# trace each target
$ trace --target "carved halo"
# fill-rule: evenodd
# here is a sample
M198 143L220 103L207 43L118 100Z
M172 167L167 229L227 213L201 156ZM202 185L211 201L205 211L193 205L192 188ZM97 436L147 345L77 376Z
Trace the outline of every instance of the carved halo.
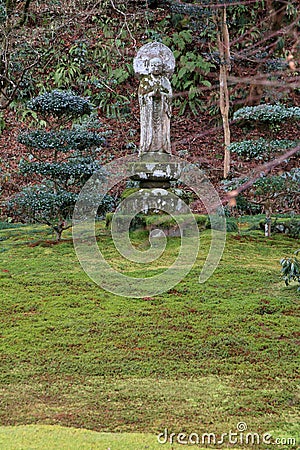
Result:
M175 66L175 59L173 54L171 50L165 45L161 43L157 42L152 42L143 46L139 49L135 58L134 57L133 65L134 71L136 75L145 75L149 73L148 66L149 68L149 61L154 58L160 58L163 64L164 70L164 74L169 77L173 74Z

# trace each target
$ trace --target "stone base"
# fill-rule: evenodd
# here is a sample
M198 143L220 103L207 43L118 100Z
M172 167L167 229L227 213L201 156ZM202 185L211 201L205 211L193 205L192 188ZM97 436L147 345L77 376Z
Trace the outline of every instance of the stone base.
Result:
M152 213L165 212L173 214L182 214L187 213L187 206L184 201L166 189L162 188L155 188L149 189L141 189L126 197L121 203L118 214L129 214L141 212L145 214Z
M168 189L170 186L170 181L175 181L179 179L183 167L181 163L172 161L172 156L169 154L156 152L154 153L146 153L141 156L139 161L132 164L132 175L130 178L135 181L139 181L141 189Z

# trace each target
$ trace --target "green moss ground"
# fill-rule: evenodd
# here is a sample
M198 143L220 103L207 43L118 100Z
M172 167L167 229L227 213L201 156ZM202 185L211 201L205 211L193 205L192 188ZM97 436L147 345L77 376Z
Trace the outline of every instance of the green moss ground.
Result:
M22 450L26 449L35 450L112 450L156 450L163 449L168 450L182 448L182 445L168 444L162 446L154 435L138 433L101 433L93 431L58 426L44 425L26 425L28 426L6 427L0 427L0 448L7 450Z
M201 247L196 265L187 277L169 292L153 298L133 299L114 296L95 285L82 270L76 258L70 238L55 246L45 240L51 238L44 227L22 227L0 230L0 274L1 296L0 360L1 364L0 381L1 396L0 421L3 426L31 424L58 425L112 433L147 433L154 437L166 428L172 432L200 433L209 432L219 434L234 430L239 422L247 422L248 430L258 433L270 432L274 437L297 437L299 413L299 295L294 284L286 288L279 276L279 259L297 249L300 242L278 235L267 239L258 231L242 235L228 234L226 247L221 263L211 278L203 286L197 282L210 242L210 230L201 233ZM130 265L117 254L107 231L100 225L98 231L99 245L115 267L133 275L146 269ZM170 238L165 257L152 268L153 272L162 270L178 253L179 238ZM133 236L134 245L147 249L148 241L145 232L136 232ZM6 428L0 430L0 441L5 438ZM143 448L132 443L127 449ZM0 448L37 448L33 446Z

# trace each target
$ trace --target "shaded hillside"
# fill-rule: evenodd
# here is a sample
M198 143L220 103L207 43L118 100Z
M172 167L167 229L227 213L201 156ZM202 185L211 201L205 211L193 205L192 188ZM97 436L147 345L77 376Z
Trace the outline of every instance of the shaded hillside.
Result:
M138 81L133 77L132 60L138 48L151 40L162 40L170 46L176 55L177 69L174 85L173 116L171 130L173 152L200 165L217 187L222 179L223 169L223 134L218 102L219 92L219 63L213 17L214 10L200 9L190 2L147 2L106 2L96 7L89 2L65 2L63 6L53 3L41 5L31 1L26 21L9 32L6 44L13 52L10 61L10 77L12 82L17 82L27 66L34 65L25 71L10 107L3 109L2 123L4 128L0 141L2 197L6 198L29 182L18 174L18 164L26 149L16 141L21 129L34 128L39 125L26 109L26 101L45 88L73 89L79 95L88 96L95 105L102 130L113 130L105 149L107 159L134 152L139 143L139 112L137 98ZM299 76L296 69L299 47L296 35L299 18L297 2L292 1L289 8L274 12L241 4L228 8L232 63L229 84L231 104L231 116L236 109L245 105L280 102L289 105L300 106ZM274 131L249 125L231 124L232 141L274 136ZM230 178L248 174L258 161L246 161L232 154ZM275 134L277 138L296 140L299 136L298 124L283 123ZM278 172L298 165L298 157L294 158L277 168ZM19 11L10 17L11 23L15 25ZM190 67L186 74L180 69ZM280 15L282 28L277 26Z

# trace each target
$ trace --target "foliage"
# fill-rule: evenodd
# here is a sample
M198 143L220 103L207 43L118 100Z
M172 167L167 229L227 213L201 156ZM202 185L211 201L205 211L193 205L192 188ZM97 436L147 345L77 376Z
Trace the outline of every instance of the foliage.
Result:
M212 10L207 2L200 4L195 5L184 2L171 1L170 9L171 13L171 18L173 25L177 29L182 27L187 28L193 31L200 31L201 37L210 35L211 31L212 33L213 26L211 18L212 16Z
M3 114L4 113L0 112L0 136L4 130L6 126Z
M293 169L289 172L285 172L279 175L263 176L253 183L253 184L249 191L250 202L255 208L255 205L267 205L268 201L272 201L272 207L279 211L291 210L296 211L298 210L300 178L300 169ZM248 178L240 178L236 179L228 180L221 182L225 191L232 191L245 182L248 181Z
M118 81L118 79L114 77L116 75L111 72L111 76L104 79L98 79L96 78L89 81L90 84L92 84L92 89L96 91L93 96L93 100L96 106L98 106L108 118L116 118L120 119L124 117L128 116L130 110L129 106L130 102L130 98L129 97L118 92L117 87L124 81L129 77L128 73L124 72L124 77L125 77L123 81Z
M18 223L14 223L10 220L9 219L5 221L0 221L0 230L9 229L20 228L25 226L24 224ZM2 240L1 237L0 240Z
M257 19L261 10L261 5L258 1L249 5L245 3L238 3L235 5L228 8L229 16L229 20L230 28L236 31L237 35L240 36L246 35L248 38L248 36L253 40L257 40L260 34L259 25ZM243 48L243 47L247 46L247 39L239 41L239 46Z
M268 196L273 195L271 194L277 195L283 191L285 187L285 178L280 175L271 175L273 176L263 177L259 178L253 185L254 191L254 195L258 197L264 196Z
M65 53L61 55L59 62L55 71L52 75L54 82L56 87L61 88L67 88L76 82L76 78L80 77L84 64L87 64L88 46L85 41L75 41L74 45Z
M187 91L187 97L185 94L182 99L175 100L180 107L179 115L182 115L188 106L194 115L197 115L199 109L203 108L203 101L200 97L200 85L210 87L211 83L203 77L215 66L204 58L200 53L196 52L192 49L193 35L190 30L181 30L183 31L173 33L173 35L164 39L164 43L170 47L174 54L177 64L176 70L172 78L172 83L177 93Z
M53 186L40 184L37 186L26 187L8 203L9 208L12 210L26 222L39 222L48 224L54 229L58 226L61 220L69 218L77 198L77 194L60 189L55 192Z
M295 219L291 219L288 224L288 226L287 235L291 237L296 239L300 239L300 220Z
M15 101L22 101L29 93L34 91L34 82L33 84L34 73L33 68L38 65L40 58L40 53L45 51L44 47L41 49L37 43L38 39L26 36L24 36L24 28L28 18L30 4L32 0L26 0L26 2L19 2L15 0L0 0L0 99L0 109L5 110Z
M52 91L44 93L34 98L28 104L28 108L38 113L42 116L53 116L57 118L63 118L73 119L78 118L86 114L89 115L93 112L93 107L89 101L89 100L76 95L71 91L66 91L52 90Z
M83 41L77 40L66 52L58 56L54 72L49 75L49 80L53 80L56 87L61 88L69 88L74 85L78 86L84 95L88 95L93 97L93 103L101 109L107 117L119 118L129 112L126 108L130 101L127 96L119 92L119 87L129 78L132 73L131 65L120 61L120 52L125 44L125 40L116 39L115 43L116 45L112 47L110 40L111 36L104 35L93 47L89 39ZM113 67L114 61L120 63L120 67ZM99 21L99 26L106 25ZM107 27L111 33L112 28Z
M105 139L103 136L95 132L75 129L64 129L56 131L52 131L35 130L28 133L20 133L17 140L22 144L31 149L56 149L67 153L71 150L81 150L95 146L99 146L104 143Z
M299 207L300 170L296 168L289 171L276 175L262 176L256 181L253 184L249 191L249 196L257 203L263 205L266 212L276 209L277 213L290 210L297 211ZM234 119L238 121L243 120L266 123L270 128L279 127L279 123L283 121L290 121L300 119L300 107L288 107L281 105L262 104L258 106L241 108L234 113ZM256 140L249 140L231 144L230 150L235 152L239 155L248 158L261 159L276 155L278 151L297 146L300 142L288 140L267 140L260 138ZM224 184L225 188L230 190L247 180L231 180L228 184Z
M184 229L188 228L191 223L191 216L183 214L171 216L167 214L146 214L140 213L135 216L132 220L130 224L130 230L159 228L167 230L171 230L175 228L179 225ZM194 219L200 231L210 227L209 219L207 215L194 214ZM106 213L106 227L109 227L112 221L113 217L113 213ZM128 220L128 216L124 215L117 217L121 226L122 219L126 223ZM135 190L128 189L128 191L134 192ZM130 195L130 192L127 193Z
M236 198L236 206L230 211L230 215L234 215L238 214L245 215L245 214L252 215L258 214L262 212L262 206L258 204L256 204L252 202L245 196L241 194L239 194Z
M234 113L233 119L238 121L241 120L248 120L266 122L272 123L279 122L286 120L300 120L300 107L288 107L279 104L275 105L269 104L263 104L256 106L248 106L240 109Z
M269 157L273 153L277 151L283 150L297 146L299 143L298 141L286 140L272 140L270 141L263 138L260 138L256 140L247 140L239 142L234 142L230 144L229 148L230 152L235 153L239 156L244 158L247 160L255 159L258 160L264 160Z
M88 130L84 124L78 125L73 124L73 128L62 128L66 121L92 113L93 107L87 100L72 93L55 90L42 94L30 101L29 107L45 118L46 122L52 125L53 129L49 131L37 130L19 135L19 142L26 146L28 150L28 156L20 161L20 173L29 176L34 180L42 180L42 183L25 188L8 203L9 211L26 221L35 221L47 224L55 231L58 241L61 237L62 232L70 226L71 215L80 190L89 177L97 170L101 175L102 167L99 157L101 146L105 140L103 134ZM102 216L112 205L112 198L107 196L99 207L99 212Z
M297 210L297 205L299 197L299 193L300 169L293 169L289 172L286 172L280 175L274 175L258 179L253 186L254 196L259 198L268 199L272 199L275 205L279 208Z
M281 271L282 277L287 287L289 285L291 281L298 281L299 285L300 283L300 261L297 257L297 256L300 251L300 249L295 252L294 253L295 256L287 257L280 259L280 263L282 267ZM300 285L297 290L300 291Z
M227 218L226 221L226 231L229 232L238 232L238 225L235 219L231 218Z
M182 189L181 187L176 187L171 188L171 192L181 199L188 205L192 203L195 199L195 195L193 191L190 191L186 189Z
M55 179L56 183L62 184L67 186L79 181L82 183L86 181L95 171L101 170L101 163L85 157L80 158L68 158L68 162L30 162L22 160L19 167L21 174L26 175L38 174Z
M91 63L95 65L96 60L101 62L97 64L93 73L86 76L82 83L85 92L93 96L93 103L101 109L107 117L121 118L128 115L129 110L128 105L130 102L130 98L123 87L126 82L133 74L132 63L126 62L124 65L124 59L120 58L124 51L128 37L125 34L124 39L115 39L115 46L111 47L111 35L107 38L104 37L97 43L90 56ZM109 28L111 33L113 28Z
M2 0L0 3L0 23L4 23L7 18L6 7L4 1Z

